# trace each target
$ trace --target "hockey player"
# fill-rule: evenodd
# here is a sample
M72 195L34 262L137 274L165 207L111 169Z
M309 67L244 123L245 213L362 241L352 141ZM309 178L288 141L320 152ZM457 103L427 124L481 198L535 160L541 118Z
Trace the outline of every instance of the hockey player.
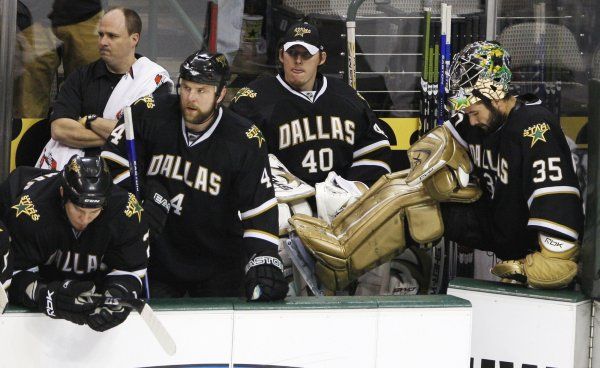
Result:
M220 105L226 93L226 84L230 74L226 58L220 54L211 54L198 51L188 57L180 67L178 94L156 102L150 97L141 100L134 108L134 126L138 148L138 162L145 182L156 181L168 191L158 199L169 213L164 230L153 238L149 270L152 297L215 296L239 296L243 286L247 299L264 301L284 299L288 289L282 274L282 265L277 253L277 206L271 181L265 138L256 126ZM122 121L112 133L102 155L115 162L116 182L123 182L128 173ZM158 200L156 195L145 200Z
M100 304L98 294L110 297L135 298L139 295L142 285L140 278L146 276L148 228L143 215L141 206L133 195L113 185L106 163L99 157L81 157L73 156L61 172L49 172L45 170L29 168L17 168L2 185L1 190L3 209L3 216L12 238L11 249L14 259L14 272L9 292L10 302L38 310L52 318L65 319L78 324L87 324L94 330L103 331L116 326L127 318L130 309L118 306L105 306Z
M454 132L461 143L469 148L484 195L480 201L470 205L446 204L442 206L447 237L464 245L493 252L503 260L492 269L492 273L508 282L520 282L536 288L558 288L567 286L576 275L578 254L583 225L583 213L577 177L574 173L569 147L556 117L541 105L541 101L533 95L514 96L508 92L511 77L509 53L495 42L476 42L467 46L454 58L450 73L451 85L450 106L458 114L446 125Z
M321 42L317 28L307 23L296 23L287 30L279 50L279 59L284 69L276 77L264 77L256 80L240 90L233 99L231 106L234 111L256 123L265 136L269 152L273 154L288 168L290 172L310 185L325 181L329 172L334 171L345 179L359 181L370 185L383 175L390 172L390 149L388 139L379 126L380 122L366 102L356 91L339 79L325 77L318 72L318 66L325 63L327 55Z
M276 76L259 78L240 90L233 99L231 105L233 110L255 122L265 135L269 152L282 162L271 167L275 176L277 171L274 167L283 168L299 179L309 186L317 186L317 202L321 198L330 199L330 190L344 192L336 183L344 180L355 181L370 185L383 175L390 172L390 147L388 139L380 127L381 123L363 98L356 91L339 79L326 77L318 72L318 67L326 62L327 54L321 42L318 29L309 23L297 23L289 26L278 51L283 70ZM299 198L293 190L290 194L279 194L292 186L283 184L275 177L276 193L280 204L280 215L291 207L293 213L316 214L318 209L327 206L323 203L315 203L314 192L304 192L311 207L297 205ZM283 228L287 226L287 216L281 216L279 225ZM295 196L293 204L286 200L289 196ZM323 212L319 212L319 218L330 217ZM348 193L347 198L352 202L354 196ZM334 214L341 208L334 208ZM381 278L377 275L372 281ZM282 258L286 258L282 250Z

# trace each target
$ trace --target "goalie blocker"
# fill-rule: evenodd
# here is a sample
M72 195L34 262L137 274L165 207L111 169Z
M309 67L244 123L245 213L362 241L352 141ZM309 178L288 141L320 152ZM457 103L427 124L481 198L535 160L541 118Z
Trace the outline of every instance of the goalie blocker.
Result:
M455 141L447 128L442 126L435 129L415 143L408 151L411 169L382 176L360 199L347 207L329 224L323 220L300 214L294 215L289 221L291 226L316 260L315 273L323 285L332 290L340 290L369 270L391 259L406 248L405 219L411 237L418 243L428 243L442 236L444 231L439 202L457 202L468 203L476 201L481 195L479 188L468 184L468 177L473 168L466 150Z

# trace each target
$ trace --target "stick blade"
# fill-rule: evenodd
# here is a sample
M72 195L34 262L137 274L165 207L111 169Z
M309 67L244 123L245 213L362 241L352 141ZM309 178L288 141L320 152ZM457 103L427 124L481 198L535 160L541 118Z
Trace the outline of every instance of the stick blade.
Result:
M154 312L148 304L145 304L140 314L142 318L152 332L154 336L161 346L166 353L172 356L176 353L176 346L175 342L164 326L156 316Z
M0 282L0 314L3 314L5 308L8 303L8 297L6 292L4 289L4 288Z

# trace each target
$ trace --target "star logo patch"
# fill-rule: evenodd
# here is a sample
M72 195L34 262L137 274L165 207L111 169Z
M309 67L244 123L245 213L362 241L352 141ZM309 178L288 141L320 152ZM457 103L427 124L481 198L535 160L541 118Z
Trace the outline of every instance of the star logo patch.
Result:
M20 199L19 203L10 208L15 209L16 213L16 218L23 214L30 216L33 221L39 221L40 216L35 208L33 203L28 195L23 195Z
M551 129L548 124L544 122L545 123L539 123L527 128L523 132L523 137L528 137L532 139L530 147L533 147L536 142L540 141L547 142L544 134Z
M127 217L132 217L133 215L137 215L138 217L138 221L141 222L141 217L143 209L141 205L139 203L137 199L133 194L129 193L129 199L126 207L124 211L124 212Z
M261 147L263 142L265 142L265 140L260 130L256 125L252 125L252 127L246 132L246 136L250 139L256 138L258 141L259 148Z
M305 34L310 34L311 32L311 30L307 28L303 27L298 27L294 29L294 37L304 37Z

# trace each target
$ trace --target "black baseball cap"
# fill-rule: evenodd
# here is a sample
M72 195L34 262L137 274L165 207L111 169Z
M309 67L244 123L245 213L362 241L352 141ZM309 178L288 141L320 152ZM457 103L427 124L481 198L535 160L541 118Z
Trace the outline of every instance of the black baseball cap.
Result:
M324 48L321 42L318 30L315 26L305 22L301 22L293 24L289 27L283 39L283 48L285 52L291 47L295 45L300 45L304 47L314 56L319 51L323 51Z

